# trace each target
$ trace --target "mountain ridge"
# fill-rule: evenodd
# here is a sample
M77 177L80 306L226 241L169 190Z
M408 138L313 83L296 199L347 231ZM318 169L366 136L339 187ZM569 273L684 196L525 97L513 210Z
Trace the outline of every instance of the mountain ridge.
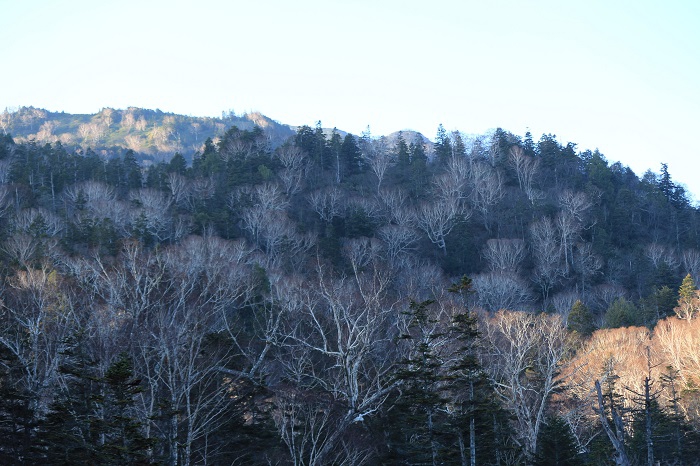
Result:
M262 128L273 147L281 146L302 127L279 122L259 112L249 112L239 115L229 112L223 112L221 117L199 117L131 106L125 109L103 108L98 113L88 114L68 113L63 111L57 112L31 106L23 106L13 110L5 109L0 115L0 130L6 135L10 135L19 143L34 141L38 143L60 143L68 149L90 149L104 156L114 156L126 150L132 150L143 159L157 161L166 160L179 152L189 160L195 152L201 152L207 137L215 142L230 128L235 126L242 130L249 130L256 126ZM386 136L392 141L401 131L409 143L418 138L426 144L432 144L430 140L419 132L405 130L392 133ZM324 128L324 132L330 134L334 129ZM349 132L337 130L343 137Z

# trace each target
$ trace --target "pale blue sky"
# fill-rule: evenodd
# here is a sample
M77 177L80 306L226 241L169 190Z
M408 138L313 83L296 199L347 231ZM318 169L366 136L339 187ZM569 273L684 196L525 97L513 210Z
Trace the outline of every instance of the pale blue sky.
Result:
M641 176L647 168L658 173L661 162L667 162L672 176L700 198L698 124L700 120L700 1L622 1L512 1L274 0L219 1L79 0L0 0L0 109L25 105L75 113L93 113L104 107L122 108L136 106L200 116L218 116L225 110L261 112L278 121L295 125L321 123L359 134L368 124L375 135L411 128L433 138L440 122L448 129L477 134L499 126L522 136L528 127L536 140L543 132L556 134L561 142L575 141L580 149L600 149L610 161L620 161Z

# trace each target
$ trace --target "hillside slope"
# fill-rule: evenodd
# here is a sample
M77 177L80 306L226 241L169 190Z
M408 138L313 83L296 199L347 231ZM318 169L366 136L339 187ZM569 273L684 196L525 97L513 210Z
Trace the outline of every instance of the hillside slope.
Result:
M108 154L130 149L143 157L158 160L169 159L176 151L190 158L191 154L201 149L207 138L217 139L232 125L244 130L250 130L256 125L263 128L272 145L278 145L294 134L293 128L276 122L260 113L250 113L239 116L230 113L218 118L188 116L133 107L122 110L106 108L95 114L75 114L54 112L32 107L23 107L11 112L5 110L0 116L0 129L6 134L11 134L17 142L36 141L40 143L59 143L68 148L90 148L99 153Z

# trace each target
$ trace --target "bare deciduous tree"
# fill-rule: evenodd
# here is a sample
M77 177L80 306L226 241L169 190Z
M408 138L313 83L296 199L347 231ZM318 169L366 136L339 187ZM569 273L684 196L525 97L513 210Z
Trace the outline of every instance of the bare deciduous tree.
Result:
M124 112L123 111L122 117L120 122L120 126L124 128L129 132L134 126L136 122L136 120L133 111L128 110Z
M459 220L465 220L469 218L470 214L466 209L461 201L457 199L438 199L432 202L424 202L419 208L417 218L418 225L427 235L430 240L442 250L445 255L447 254L445 239L449 234Z
M16 357L23 373L22 382L26 390L30 395L30 407L38 418L46 413L48 403L51 399L51 391L58 382L62 348L64 343L76 328L72 295L63 288L63 278L45 263L41 268L18 271L8 282L14 293L4 294L0 319L0 343Z
M138 209L132 210L132 225L141 217L145 219L145 227L151 235L159 241L164 241L172 238L172 216L169 211L173 202L173 198L158 190L147 188L130 191L130 199L138 205Z
M287 217L285 210L288 204L285 194L277 184L265 183L248 190L235 193L230 197L232 205L240 196L246 196L253 205L244 210L242 217L245 228L251 233L254 243L272 257L276 259L280 252L280 248L286 240L296 234L296 230Z
M13 222L16 230L25 233L31 234L37 236L44 236L53 237L57 236L63 231L64 227L63 221L54 213L43 208L37 208L25 209L17 213Z
M393 366L392 341L396 334L391 330L393 301L387 301L390 276L382 264L370 239L353 241L346 249L353 269L352 277L345 278L332 278L319 266L318 271L318 283L316 288L299 290L301 306L288 310L286 346L291 353L284 360L285 371L304 386L310 387L332 396L343 410L332 410L332 422L317 434L325 438L317 454L316 464L327 463L347 430L353 423L360 422L380 410L395 382L389 374ZM281 411L278 424L288 422ZM304 421L308 423L316 420L315 416Z
M293 466L314 466L326 464L329 459L326 454L333 446L335 423L332 401L323 400L316 394L309 395L292 391L286 392L282 391L275 396L274 401L275 409L273 413L273 418L280 436L287 448Z
M567 322L569 314L572 308L576 301L580 300L579 294L573 291L565 291L556 294L552 297L551 302L554 309L562 318L563 322Z
M7 186L0 184L0 218L5 217L8 212L13 206L12 200L12 196L8 190Z
M174 172L172 172L167 174L167 184L174 203L178 206L189 206L189 199L191 195L191 188L188 180L183 176Z
M138 131L144 131L148 125L147 121L143 115L139 117L134 126Z
M550 398L562 382L558 376L572 351L572 344L560 316L551 316L544 313L536 314L521 312L498 311L493 317L484 316L479 323L486 344L483 357L486 363L485 367L503 403L515 415L516 432L522 445L529 454L533 454L537 449L538 435L545 419Z
M158 430L167 440L164 444L169 464L189 464L194 456L193 443L221 424L231 402L226 395L228 388L221 368L227 366L232 356L230 347L215 344L210 338L221 329L225 314L235 309L238 301L250 291L249 249L241 243L229 242L213 237L189 237L177 245L154 251L145 251L138 242L127 242L115 265L107 265L97 256L94 260L66 259L66 265L85 291L105 303L108 308L123 313L125 342L135 356L135 371L144 381L145 391L140 395L139 406L149 435L152 430ZM163 401L167 401L167 409L160 413ZM165 422L158 421L159 414Z
M595 287L593 291L593 298L599 309L604 310L608 309L611 304L617 299L626 297L627 293L623 286L611 283L605 283Z
M386 244L387 253L390 263L394 264L398 264L400 258L409 253L414 249L413 245L418 241L419 237L418 233L413 228L402 225L395 225L389 224L380 228L378 235Z
M329 223L336 217L341 216L344 208L343 195L342 191L336 187L316 191L310 194L309 201L312 207L322 220Z
M560 280L565 274L565 266L563 262L562 251L559 245L557 232L553 223L547 216L533 223L530 227L530 233L532 250L535 266L533 277L533 281L539 285L544 299L547 299L551 290L558 284Z
M483 308L490 311L496 311L502 309L507 309L512 310L521 308L529 304L533 299L532 295L526 282L515 273L501 272L496 273L491 272L478 275L474 277L473 282L474 288L477 292L479 305Z
M489 266L490 271L498 273L518 273L520 266L526 255L525 244L523 240L519 239L489 239L484 248L482 254Z
M574 255L574 268L579 275L581 280L581 294L585 299L586 293L586 286L590 278L599 273L603 263L601 258L593 252L591 243L577 243Z
M0 128L2 128L4 135L7 135L9 126L12 121L12 115L8 110L6 107L1 114L0 112Z
M125 136L124 141L125 139L126 148L134 151L139 152L143 150L146 145L146 140L138 135L134 134L130 134Z
M672 270L676 269L680 263L674 252L670 250L666 247L658 243L651 243L645 247L644 252L645 256L649 259L655 268L657 268L664 264L668 266Z
M192 188L192 194L195 200L201 201L205 201L212 198L215 193L215 181L210 177L205 178L195 178L192 182L191 186Z
M472 189L471 196L471 201L474 208L481 214L484 226L490 233L491 228L489 214L493 207L498 204L505 194L503 187L503 182L501 174L498 170L483 162L474 162L471 168L471 185Z
M685 272L690 274L696 283L698 283L700 279L700 251L693 249L689 249L682 252L682 262Z
M91 203L104 201L105 202L111 202L116 200L116 193L114 187L98 181L87 181L73 185L67 188L64 193L65 198L75 207L81 198L86 204L88 207Z
M0 160L0 183L4 184L8 183L13 163L13 158L9 157L4 159Z
M36 135L36 140L46 143L52 143L58 140L58 137L53 134L57 126L57 122L53 121L45 121L41 126L38 131Z
M569 190L565 190L558 195L558 199L561 209L577 222L582 228L590 228L590 224L587 218L587 215L593 204L585 193L581 192L574 192Z
M512 146L509 152L509 161L516 173L520 189L524 191L529 201L533 204L542 197L541 193L536 190L534 184L534 180L539 168L540 160L526 155L523 149L518 146Z
M373 140L368 144L362 144L362 157L368 164L373 173L377 178L377 192L380 191L382 182L388 169L393 163L391 152L388 147L386 139L383 137L377 140Z
M282 183L288 196L292 196L300 191L302 187L307 166L307 158L305 153L300 149L296 147L287 145L280 148L275 152L284 168L280 171L279 176Z

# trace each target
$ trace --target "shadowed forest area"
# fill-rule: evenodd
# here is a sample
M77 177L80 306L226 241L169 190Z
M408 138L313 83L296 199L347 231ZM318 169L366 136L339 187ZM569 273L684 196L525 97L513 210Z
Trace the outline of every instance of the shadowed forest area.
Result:
M85 119L83 139L61 141L54 125L49 139L12 137L9 122L0 143L0 464L44 464L477 465L692 465L700 458L700 326L696 317L700 304L700 212L665 168L639 176L595 150L579 152L574 144L561 145L554 135L520 137L501 129L473 137L439 127L434 144L409 131L381 138L304 126L288 132L280 124L225 126L198 142L175 143L177 130L160 141L169 157L158 156L156 127L121 124L126 112L107 126ZM99 133L91 144L91 126L119 130L134 146L107 146L111 132Z

